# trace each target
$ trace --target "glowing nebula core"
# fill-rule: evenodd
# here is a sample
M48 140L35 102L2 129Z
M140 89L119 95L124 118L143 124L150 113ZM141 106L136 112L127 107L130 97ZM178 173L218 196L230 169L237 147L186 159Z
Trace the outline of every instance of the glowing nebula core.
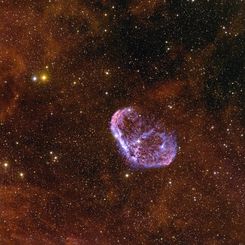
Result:
M160 123L156 123L152 118L142 116L134 107L128 107L119 110L112 116L111 123L111 131L119 146L122 154L126 157L131 167L136 168L158 168L163 167L169 165L173 161L176 156L177 152L177 147L176 138L173 133L167 133L163 128Z

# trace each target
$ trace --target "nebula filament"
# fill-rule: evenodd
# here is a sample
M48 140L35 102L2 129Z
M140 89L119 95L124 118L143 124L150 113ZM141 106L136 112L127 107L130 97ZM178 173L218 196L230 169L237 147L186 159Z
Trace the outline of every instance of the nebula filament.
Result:
M111 131L118 144L120 148L120 151L126 158L131 167L136 168L158 168L166 166L172 163L177 153L177 147L176 138L173 133L167 133L164 129L159 122L155 122L152 118L143 116L138 112L136 108L132 107L128 107L116 111L112 117L111 122Z

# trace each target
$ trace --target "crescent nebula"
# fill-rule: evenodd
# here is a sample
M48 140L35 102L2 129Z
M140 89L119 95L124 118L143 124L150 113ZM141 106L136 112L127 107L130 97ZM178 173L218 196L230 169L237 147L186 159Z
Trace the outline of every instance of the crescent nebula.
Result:
M152 118L143 116L133 107L128 107L116 111L112 117L110 127L112 134L116 140L119 146L121 153L126 157L127 161L132 168L158 168L170 165L176 157L177 151L177 147L176 138L173 133L167 133L164 129L159 122L155 122Z

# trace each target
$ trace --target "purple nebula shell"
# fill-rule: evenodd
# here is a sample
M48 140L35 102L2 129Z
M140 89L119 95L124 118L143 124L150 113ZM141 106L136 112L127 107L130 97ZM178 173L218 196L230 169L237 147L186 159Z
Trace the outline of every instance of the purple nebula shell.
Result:
M176 138L173 133L167 133L160 124L153 121L152 119L144 117L133 107L129 107L118 110L112 117L110 127L112 133L118 144L121 152L126 158L131 167L136 168L158 168L170 165L176 156L177 152L177 147Z

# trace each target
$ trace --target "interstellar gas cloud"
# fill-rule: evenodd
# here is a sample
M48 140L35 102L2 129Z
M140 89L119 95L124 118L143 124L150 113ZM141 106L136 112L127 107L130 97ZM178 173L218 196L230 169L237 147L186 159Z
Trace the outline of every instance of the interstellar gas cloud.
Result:
M112 117L111 122L111 131L119 146L121 152L126 158L131 168L158 168L166 166L172 163L175 158L177 153L177 149L176 136L171 132L167 132L163 127L160 122L156 122L152 117L148 116L144 116L138 112L136 108L132 107L129 107L118 110Z

